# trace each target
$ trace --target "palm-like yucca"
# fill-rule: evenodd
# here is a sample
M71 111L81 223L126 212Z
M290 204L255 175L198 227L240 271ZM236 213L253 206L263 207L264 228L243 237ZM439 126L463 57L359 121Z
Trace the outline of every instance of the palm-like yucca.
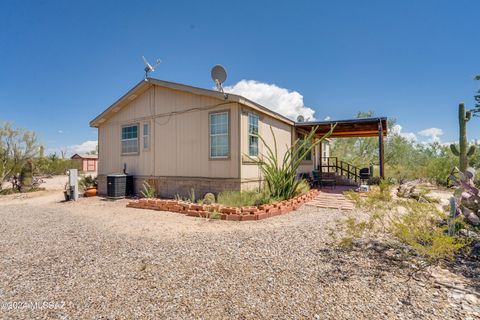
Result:
M324 139L329 137L335 128L333 124L329 132L316 141L312 141L318 128L314 127L304 139L297 139L286 151L280 164L279 161L276 137L271 126L270 128L274 143L273 150L260 135L257 135L266 148L266 154L260 156L257 158L248 157L259 166L264 178L267 187L270 193L271 197L281 199L288 199L294 197L301 180L297 176L297 171L302 161L312 150L316 146L321 143Z

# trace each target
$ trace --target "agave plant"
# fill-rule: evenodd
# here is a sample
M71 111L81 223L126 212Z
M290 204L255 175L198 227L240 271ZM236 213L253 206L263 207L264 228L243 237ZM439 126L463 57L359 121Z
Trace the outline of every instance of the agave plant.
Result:
M479 217L480 213L480 193L479 189L475 187L474 183L475 175L475 169L469 168L463 173L457 167L452 171L452 175L448 178L456 187L454 194L450 201L451 207L450 221L462 214L466 221L473 225L480 225L480 221ZM449 225L449 232L451 233L450 227Z
M304 139L297 139L286 151L281 162L279 160L277 141L274 133L272 127L270 127L274 142L273 149L265 141L260 135L257 135L266 148L266 154L262 155L257 158L249 157L254 162L258 165L263 175L268 190L272 198L285 199L292 198L295 194L299 185L303 181L297 178L297 170L303 160L312 150L316 146L321 143L324 139L329 137L335 128L334 124L328 133L327 133L319 139L314 141L314 137L319 127L314 127Z

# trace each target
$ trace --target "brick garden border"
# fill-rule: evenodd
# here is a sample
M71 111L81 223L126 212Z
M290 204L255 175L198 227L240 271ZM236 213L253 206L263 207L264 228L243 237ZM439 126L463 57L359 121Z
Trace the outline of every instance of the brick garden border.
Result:
M162 211L177 212L188 216L210 218L216 211L220 216L220 220L243 221L251 221L260 220L279 215L286 214L299 208L305 203L315 198L321 192L315 188L303 195L279 202L257 206L231 207L218 204L196 204L183 201L159 199L142 199L131 201L126 206L131 208L148 209Z

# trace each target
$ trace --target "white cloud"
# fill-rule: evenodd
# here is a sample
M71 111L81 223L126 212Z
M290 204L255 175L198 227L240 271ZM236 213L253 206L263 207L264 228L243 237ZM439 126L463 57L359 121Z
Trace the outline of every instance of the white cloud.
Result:
M80 144L67 146L66 149L69 154L82 153L90 152L91 151L96 150L98 142L97 140L89 140Z
M426 142L440 142L440 135L441 137L444 133L442 129L433 127L431 128L429 128L419 131L418 134L425 137L426 137L430 139Z
M277 85L273 84L262 83L254 80L242 80L232 86L227 86L224 88L225 92L237 94L243 96L268 108L278 113L295 121L300 114L307 120L315 120L314 114L314 110L305 106L303 100L303 96L298 92L279 87Z
M60 134L63 134L63 130L58 130L59 135Z
M330 116L326 116L324 119L324 121L328 121L332 119L331 118Z
M391 131L393 135L398 135L404 138L408 141L412 142L416 142L417 140L415 133L411 132L402 132L402 126L398 124L397 124L392 127Z

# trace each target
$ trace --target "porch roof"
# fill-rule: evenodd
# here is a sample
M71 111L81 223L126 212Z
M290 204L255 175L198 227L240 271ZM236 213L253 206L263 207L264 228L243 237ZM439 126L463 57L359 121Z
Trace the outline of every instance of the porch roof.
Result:
M330 138L363 137L378 137L380 128L382 128L383 137L387 135L387 117L376 117L374 118L362 118L342 120L318 121L295 123L295 127L306 131L310 131L314 127L318 126L317 134L322 135L328 132L333 125L337 124Z

